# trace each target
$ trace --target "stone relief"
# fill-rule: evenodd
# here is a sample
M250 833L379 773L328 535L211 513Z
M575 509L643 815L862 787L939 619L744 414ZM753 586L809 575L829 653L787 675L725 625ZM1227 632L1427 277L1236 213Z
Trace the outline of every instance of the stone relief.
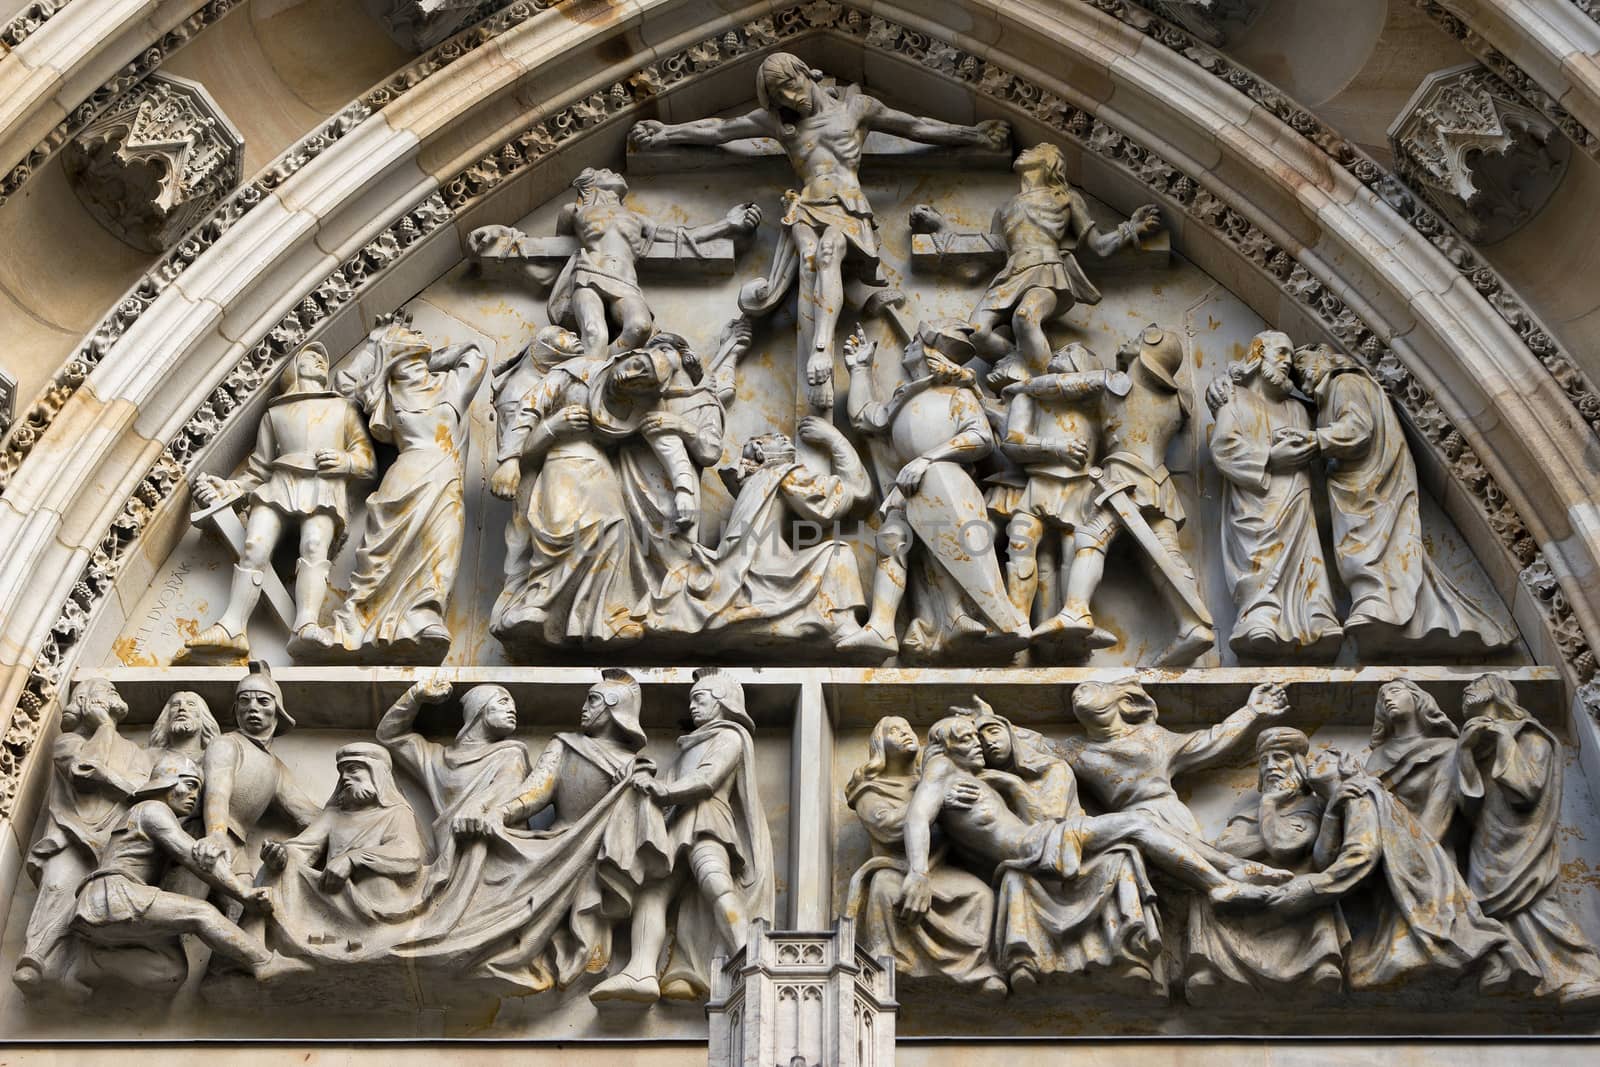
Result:
M63 166L80 200L96 219L119 238L141 250L160 253L172 247L192 225L218 205L243 179L244 138L200 83L158 72L139 83L76 135L64 151Z
M1016 725L977 698L928 727L926 749L904 717L882 718L868 738L868 761L852 774L844 795L868 831L873 856L851 878L844 906L868 952L891 959L902 977L951 982L994 994L1019 993L1050 976L1092 975L1097 987L1162 998L1175 978L1191 1005L1226 1010L1244 992L1315 1001L1378 990L1459 988L1489 994L1528 994L1566 1006L1593 1004L1600 959L1554 893L1553 797L1560 789L1556 740L1517 700L1515 687L1501 675L1483 675L1463 692L1461 736L1433 698L1410 681L1392 681L1380 692L1369 760L1332 747L1314 752L1304 731L1277 723L1291 710L1281 688L1258 685L1244 708L1209 729L1180 734L1158 725L1156 703L1134 682L1078 684L1070 701L1084 732L1054 738ZM1208 842L1190 807L1171 789L1171 776L1227 758L1254 740L1259 788L1239 802L1223 831ZM1182 946L1163 951L1161 916L1188 911L1188 930ZM1456 818L1469 828L1470 846L1460 852L1428 826Z

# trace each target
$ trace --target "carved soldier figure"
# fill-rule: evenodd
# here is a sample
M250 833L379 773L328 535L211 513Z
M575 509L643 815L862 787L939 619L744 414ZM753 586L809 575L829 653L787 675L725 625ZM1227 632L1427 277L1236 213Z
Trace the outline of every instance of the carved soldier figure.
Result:
M1243 993L1267 994L1277 998L1299 997L1320 998L1339 993L1343 985L1342 946L1345 934L1333 908L1295 916L1273 909L1219 913L1197 901L1190 914L1185 991L1191 1005L1226 1005ZM1299 729L1277 726L1264 729L1257 738L1258 789L1214 843L1217 848L1245 859L1261 860L1300 874L1310 870L1325 807L1340 779L1337 773L1315 775L1308 764L1309 740Z
M964 323L923 323L904 352L906 379L884 403L874 400L871 366L876 347L856 331L846 343L844 356L852 374L849 401L851 423L860 432L879 439L894 480L880 509L885 519L878 536L879 560L869 619L862 631L839 645L893 654L898 650L895 621L911 572L911 551L914 539L925 548L913 582L913 617L904 642L909 649L924 655L966 641L1004 649L1022 648L1028 638L1028 619L1009 599L993 552L985 499L969 468L994 448L994 438L971 372L957 365L972 357Z
M247 623L260 597L272 554L288 523L299 523L299 545L291 636L303 637L316 628L327 591L331 552L342 538L349 514L348 483L371 476L374 469L373 447L354 404L330 390L330 363L324 347L313 342L296 353L282 377L280 390L261 419L256 445L240 477L229 481L202 473L193 486L196 499L207 508L237 500L249 500L244 551L234 571L232 588L224 615L188 643L188 651L248 655Z
M72 928L96 949L97 969L141 988L178 988L187 972L179 935L192 935L217 954L246 965L257 980L270 981L311 970L309 964L280 955L238 927L208 902L159 888L170 867L179 864L240 905L269 909L266 888L253 888L215 855L209 855L180 825L194 810L201 790L201 773L191 760L169 753L155 766L148 780L134 792L134 803L103 849L97 866L78 891ZM136 946L144 951L123 954L114 950Z
M645 886L669 877L673 854L661 808L640 791L631 790L607 820L604 835L586 876L587 884L569 912L566 933L556 935L557 951L576 959L591 970L601 970L610 959L612 923L632 912L634 919L633 943L637 950L625 970L594 987L590 995L592 1000L657 998L656 958L640 959L637 947L660 940L642 924L662 918L635 906ZM640 754L647 740L639 721L643 695L637 681L625 671L607 668L585 698L578 732L559 732L545 747L515 797L488 814L505 826L521 825L548 808L554 811L549 831L556 834L576 824L599 804L618 784L654 775L654 763Z
M660 995L672 999L696 999L707 994L710 961L717 956L732 956L745 947L748 923L754 918L773 919L775 885L770 833L755 777L754 725L745 708L742 686L713 667L697 670L689 701L694 730L679 738L677 758L661 777L635 779L634 786L663 807L672 807L667 824L668 840L673 852L674 878L648 886L637 903L634 931L649 938L633 944L634 964L623 974L637 986L628 999L649 1000L653 976L632 972L635 966L647 967L662 955L668 907L677 899L672 956L658 986Z
M1535 965L1499 923L1484 914L1446 851L1379 782L1350 764L1323 811L1313 853L1313 869L1272 890L1266 906L1290 917L1337 904L1350 934L1345 954L1345 979L1350 990L1388 989L1426 980L1450 982L1475 974L1480 993L1517 992L1531 988L1539 977Z
M413 810L396 785L389 752L374 743L358 742L343 746L333 755L339 778L328 802L306 829L288 841L267 841L260 852L267 871L280 872L275 890L274 918L277 923L318 926L318 931L351 936L365 922L402 915L416 901L416 887L427 852Z
M741 307L749 314L770 312L799 275L799 351L804 353L810 404L815 411L829 411L833 404L834 331L846 298L845 269L871 286L883 287L876 220L860 186L859 167L867 135L874 129L930 144L1004 147L1010 138L1008 126L999 120L964 126L917 117L890 108L853 86L833 87L795 55L779 52L764 58L756 78L757 110L727 119L709 118L670 126L651 119L634 125L629 142L636 149L688 144L713 145L747 138L772 137L784 147L803 187L786 195L785 236L772 271L752 301L741 294Z
M145 745L153 763L166 753L178 753L201 766L205 750L221 733L220 725L204 700L197 692L181 690L175 692L168 698L151 729Z
M253 870L252 858L243 847L270 807L279 810L297 829L306 827L320 812L320 805L304 793L281 760L270 750L275 735L293 728L296 723L284 707L281 688L272 677L267 663L251 660L244 678L237 684L234 705L236 729L217 738L205 751L202 815L206 835L197 846L196 858L208 866L220 858L230 861L235 874L248 877Z
M1079 304L1098 305L1102 295L1086 277L1073 254L1083 246L1099 257L1109 256L1162 228L1157 207L1145 204L1112 232L1102 232L1089 213L1084 196L1067 181L1065 157L1056 145L1042 142L1020 152L1011 167L1020 179L1021 191L995 212L991 229L1003 241L1007 260L976 305L972 315L973 341L980 354L994 364L1016 348L1031 373L1041 373L1052 355L1044 324ZM948 231L943 218L929 206L913 208L912 226L923 231ZM1013 342L1000 335L1003 328L1010 331Z
M863 823L871 842L872 856L852 875L846 913L857 920L859 940L874 957L891 956L899 973L914 977L940 977L993 994L1003 994L1007 987L990 956L991 934L995 918L995 895L985 881L946 858L943 847L930 854L928 874L932 898L927 912L914 922L903 922L897 911L907 867L904 838L907 810L919 779L918 764L922 751L915 732L904 718L892 716L879 719L870 736L868 761L853 772L845 790L847 802Z
M1124 530L1136 539L1147 575L1177 620L1176 635L1153 659L1159 666L1182 666L1212 647L1215 640L1212 618L1177 536L1187 517L1164 458L1171 441L1189 417L1188 395L1176 378L1184 358L1180 335L1153 324L1118 350L1119 369L1130 378L1125 395L1111 388L1101 394L1102 436L1095 507L1078 528L1067 587L1068 613L1081 606L1085 614L1102 577L1109 544Z
M1441 843L1454 844L1449 833L1457 815L1456 774L1457 729L1433 697L1409 680L1395 680L1380 687L1376 703L1366 773L1377 777L1407 808L1428 833Z
M436 348L402 316L378 324L341 375L340 388L359 402L374 437L398 448L398 456L385 472L376 491L367 497L365 525L345 601L333 615L331 628L311 627L298 631L293 644L304 647L401 652L437 662L447 653L451 637L444 618L460 559L465 527L463 476L470 405L484 377L487 357L476 343Z
M1294 395L1291 374L1292 341L1279 331L1263 331L1253 339L1247 354L1208 388L1206 398L1216 420L1211 446L1213 459L1224 480L1222 534L1225 571L1238 611L1229 645L1237 654L1266 658L1295 654L1332 658L1342 640L1316 522L1309 469L1317 448L1308 410Z
M654 594L648 614L651 630L699 636L726 633L731 637L793 641L823 636L841 645L861 630L856 613L865 605L858 567L848 544L833 539L803 548L793 548L785 538L784 521L791 516L809 524L833 523L870 495L872 482L849 440L830 423L817 416L805 416L798 427L801 440L823 449L831 457L830 470L822 473L798 461L793 441L783 433L763 434L746 442L740 467L741 482L719 544L712 550L694 546L690 564Z
M145 782L152 758L134 742L121 736L117 729L129 707L108 680L91 678L75 687L61 714L61 731L52 748L52 773L47 797L44 829L28 853L26 868L39 889L26 929L24 948L13 975L14 983L31 997L61 990L74 997L88 993L79 975L79 954L70 934L76 893L96 864L98 855L125 815L130 797Z
M1535 720L1517 700L1514 687L1507 679L1490 673L1470 682L1463 696L1463 726L1458 751L1457 789L1472 823L1467 863L1468 883L1486 914L1501 921L1532 957L1542 975L1537 993L1555 998L1566 1008L1594 1007L1600 1000L1600 956L1560 903L1558 880L1561 866L1559 828L1564 756L1553 734Z
M1033 639L1052 638L1099 649L1116 643L1115 636L1095 626L1089 607L1091 567L1078 564L1078 556L1092 554L1097 546L1085 524L1095 511L1096 484L1091 475L1091 462L1098 457L1102 399L1107 393L1126 395L1130 382L1125 374L1107 370L1091 350L1074 342L1050 357L1047 372L1004 387L1009 402L1003 451L1024 468L1028 482L1008 527L1008 591L1014 605L1025 617L1030 613L1039 583L1037 550L1048 526L1062 545L1058 558L1073 557L1061 611L1031 631ZM1102 525L1098 541L1104 542L1110 529Z
M654 330L654 316L640 288L636 264L655 241L675 236L694 249L699 241L749 236L760 223L761 210L751 202L732 208L722 220L697 227L665 227L622 203L629 189L624 177L606 168L585 167L570 184L579 191L577 200L563 207L556 220L556 234L576 238L579 250L568 260L553 284L547 307L550 323L577 330L588 358L597 360L642 345ZM475 256L516 257L516 244L525 236L511 227L492 226L472 232Z
M1436 568L1424 544L1417 473L1400 421L1381 385L1351 359L1322 344L1300 348L1293 361L1302 389L1316 400L1317 426L1312 438L1318 453L1329 460L1327 482L1334 537L1334 558L1353 601L1344 625L1366 651L1398 642L1463 652L1506 647L1517 639L1513 631L1478 607Z

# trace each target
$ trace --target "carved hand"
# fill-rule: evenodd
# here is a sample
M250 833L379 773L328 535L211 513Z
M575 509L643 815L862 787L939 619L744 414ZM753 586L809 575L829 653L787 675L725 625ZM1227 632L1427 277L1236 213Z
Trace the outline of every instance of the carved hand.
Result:
M1207 388L1205 394L1206 403L1214 416L1233 399L1234 382L1229 377L1223 376L1214 380Z
M1297 469L1309 463L1316 454L1316 444L1314 439L1304 431L1281 427L1274 435L1274 439L1268 454L1268 469L1275 471L1284 471Z
M656 146L665 127L664 123L658 120L644 120L634 124L629 133L628 139L629 147L637 150L646 149Z
M491 836L495 831L495 822L485 810L456 817L451 824L451 832L457 836L482 838Z
M980 146L998 150L1006 149L1009 145L1011 138L1011 130L1008 122L1001 120L987 120L977 124L974 128L977 136L976 143Z
M496 468L491 478L490 490L493 495L501 499L510 500L514 498L520 483L520 462L513 458L502 461Z
M957 810L968 810L981 799L982 792L977 782L966 780L957 782L948 789L943 799L944 805Z
M244 903L249 907L264 914L270 914L273 910L270 887L262 887L248 888L244 898Z
M751 345L753 334L753 327L749 318L742 315L731 320L725 325L719 340L719 347L724 347L736 355L744 353Z
M1266 904L1269 909L1290 914L1305 913L1318 903L1314 885L1309 876L1301 875L1270 891L1267 897Z
M557 440L581 435L589 430L592 424L592 418L588 409L581 405L570 405L560 409L545 422L546 431L553 438Z
M695 435L697 429L681 416L670 412L655 411L646 415L641 422L640 431L647 437L670 435L676 435L682 438L689 438Z
M210 507L220 501L240 494L238 483L207 474L201 474L194 481L194 495L203 507Z
M930 362L930 370L935 384L939 386L976 386L976 376L973 372L942 357L937 357Z
M932 889L930 879L926 873L910 872L903 879L902 888L898 903L898 911L902 921L914 925L925 916L932 904Z
M1057 449L1057 453L1062 460L1070 466L1076 469L1082 469L1089 459L1089 448L1087 440L1081 437L1072 437L1061 443Z
M903 466L896 478L896 486L908 497L915 494L918 490L922 480L931 464L929 460L923 457L919 457L910 461Z
M232 848L225 831L219 831L197 841L192 850L192 855L197 864L203 867L214 867L220 864L226 864L231 860Z
M699 509L697 496L693 491L679 489L674 492L674 526L680 532L685 532L689 530L699 521Z
M1256 685L1252 690L1246 705L1259 715L1273 718L1282 716L1289 711L1289 703L1286 690L1281 684L1274 682L1266 682Z
M802 442L814 445L830 445L842 439L840 431L827 420L815 415L805 415L800 421L797 428L797 435Z
M320 884L323 891L331 893L342 889L348 881L352 871L352 867L348 857L340 857L327 865L322 874Z
M265 867L274 871L282 871L286 865L287 859L287 850L283 842L276 840L266 840L262 845L260 852L261 858Z
M748 234L754 231L760 224L762 217L761 209L754 202L748 202L736 206L727 213L725 220L728 226L738 234Z
M441 674L436 673L416 681L407 694L420 703L433 704L441 703L448 698L452 690L452 684Z
M1147 204L1135 209L1129 220L1137 237L1145 237L1158 232L1164 227L1158 207L1153 204Z
M858 324L856 328L847 338L843 347L843 355L847 368L853 370L870 366L877 347L876 342L867 340L862 327Z
M633 786L658 803L665 805L670 803L670 791L665 784L654 778L639 778L632 781Z
M330 449L325 449L315 452L315 459L319 473L326 474L341 474L348 473L352 469L350 459L347 453Z

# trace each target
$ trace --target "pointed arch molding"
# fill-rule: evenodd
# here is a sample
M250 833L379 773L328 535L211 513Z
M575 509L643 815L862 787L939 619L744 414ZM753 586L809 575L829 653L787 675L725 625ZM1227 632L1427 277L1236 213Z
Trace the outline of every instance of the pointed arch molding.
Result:
M119 583L137 587L155 564L144 534L183 516L186 479L222 426L256 395L285 354L304 340L355 320L363 298L405 300L428 279L400 285L401 269L430 256L440 272L459 257L464 232L491 217L497 200L563 172L562 151L579 138L619 134L634 119L706 109L704 85L750 66L765 51L812 39L967 87L977 113L1012 118L1027 138L1051 136L1154 193L1192 250L1227 256L1245 271L1239 292L1268 320L1334 339L1373 367L1450 483L1443 498L1543 655L1564 659L1576 681L1594 669L1587 643L1600 617L1600 536L1586 480L1597 453L1594 433L1522 337L1444 251L1277 113L1152 37L1078 0L903 0L903 4L813 0L797 4L723 2L715 19L698 0L596 1L549 9L517 2L348 108L242 192L167 262L172 273L128 301L91 340L96 359L78 364L75 386L0 497L0 704L10 714L0 747L0 817L27 817L15 807L28 762L81 637L96 613L113 610Z

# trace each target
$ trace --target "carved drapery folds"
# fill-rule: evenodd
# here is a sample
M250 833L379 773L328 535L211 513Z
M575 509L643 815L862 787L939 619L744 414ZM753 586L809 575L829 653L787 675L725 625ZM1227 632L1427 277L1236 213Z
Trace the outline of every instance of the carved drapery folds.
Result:
M215 208L242 181L244 138L200 83L157 72L139 84L76 136L64 154L64 168L80 200L102 225L128 243L145 251L160 252L170 249L191 226Z
M1422 82L1388 132L1399 173L1468 238L1481 244L1496 241L1519 229L1546 203L1565 173L1571 150L1570 142L1553 123L1496 76L1476 63L1435 72Z

